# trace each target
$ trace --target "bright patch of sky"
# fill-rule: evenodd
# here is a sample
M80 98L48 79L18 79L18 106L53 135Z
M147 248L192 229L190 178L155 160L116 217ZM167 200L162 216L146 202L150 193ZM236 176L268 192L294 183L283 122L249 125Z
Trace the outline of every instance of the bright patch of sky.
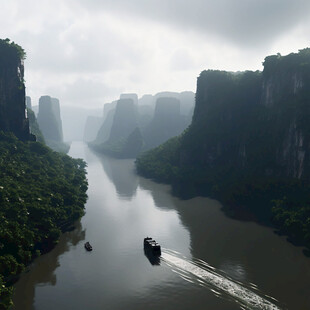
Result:
M303 0L220 0L216 1L208 0L130 0L39 0L0 0L0 38L9 38L19 44L26 50L25 75L27 94L31 96L34 106L41 95L49 95L59 98L62 105L71 105L92 108L102 107L104 103L117 99L121 93L154 94L161 91L176 91L195 90L197 77L203 69L216 69L233 71L250 70L262 70L262 62L267 55L279 53L287 54L309 46L308 36L310 28L310 2Z

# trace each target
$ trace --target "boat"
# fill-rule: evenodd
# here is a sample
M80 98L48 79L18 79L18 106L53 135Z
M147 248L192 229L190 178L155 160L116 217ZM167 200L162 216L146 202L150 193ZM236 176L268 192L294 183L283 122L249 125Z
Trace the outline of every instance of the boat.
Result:
M85 249L88 251L92 251L92 247L89 242L86 242L84 245Z
M160 256L161 254L161 246L154 240L150 237L146 237L145 239L144 237L144 249L151 252L152 254L156 256Z

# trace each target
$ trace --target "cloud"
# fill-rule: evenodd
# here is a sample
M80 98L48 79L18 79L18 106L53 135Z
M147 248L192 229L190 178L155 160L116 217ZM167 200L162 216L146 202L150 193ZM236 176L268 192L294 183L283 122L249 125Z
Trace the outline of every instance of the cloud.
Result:
M49 94L60 99L62 104L96 106L118 98L120 92L136 92L141 96L146 93L155 93L166 90L171 91L195 90L197 76L203 69L241 70L262 69L261 64L265 56L279 52L285 54L305 47L308 42L310 2L303 0L216 0L168 0L125 0L43 0L11 1L0 0L0 38L8 37L24 47L27 53L25 64L27 93L34 98L34 103L41 95Z
M85 7L85 9L100 11L112 10L115 14L124 15L134 15L139 18L149 19L165 23L186 31L188 29L198 31L202 34L212 34L237 45L242 45L249 48L259 45L274 41L280 35L293 28L299 23L307 22L309 15L310 2L306 0L258 0L219 0L215 1L211 0L194 0L190 1L186 0L150 0L146 1L136 0L126 1L128 0L91 0L87 1L79 0L80 5Z

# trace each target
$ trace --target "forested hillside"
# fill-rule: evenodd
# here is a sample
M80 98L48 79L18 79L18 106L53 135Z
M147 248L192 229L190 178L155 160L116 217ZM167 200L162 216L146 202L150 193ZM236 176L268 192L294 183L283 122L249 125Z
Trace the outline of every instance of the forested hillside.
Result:
M50 249L57 241L61 232L84 214L84 206L87 197L86 193L87 187L85 164L82 160L74 159L62 154L54 152L42 144L37 142L24 143L20 141L11 134L0 133L0 206L0 272L1 276L0 295L3 303L9 302L5 298L7 290L6 285L11 283L14 276L18 275L33 258Z

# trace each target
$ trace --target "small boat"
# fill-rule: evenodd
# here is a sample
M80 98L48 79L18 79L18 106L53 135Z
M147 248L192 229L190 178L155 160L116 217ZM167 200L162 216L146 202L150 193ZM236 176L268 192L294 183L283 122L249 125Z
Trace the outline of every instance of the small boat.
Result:
M149 237L145 237L147 238L144 238L144 249L150 251L153 255L160 256L161 254L161 247L156 241Z
M86 242L84 245L85 249L88 251L92 251L92 247L89 242Z

